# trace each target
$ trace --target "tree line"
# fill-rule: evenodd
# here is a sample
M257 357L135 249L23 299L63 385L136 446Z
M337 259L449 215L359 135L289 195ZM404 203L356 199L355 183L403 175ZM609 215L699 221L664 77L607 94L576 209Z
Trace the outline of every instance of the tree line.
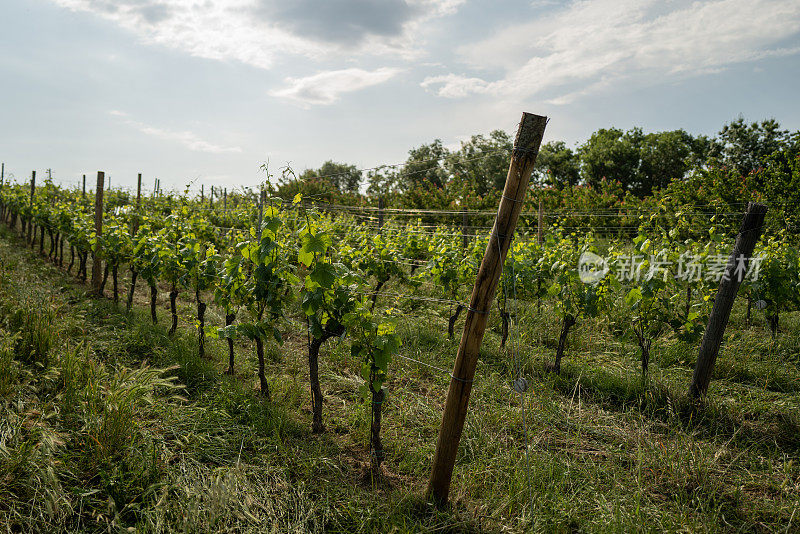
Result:
M665 191L697 186L697 181L745 182L749 193L778 200L794 196L800 184L796 162L800 149L800 131L789 132L774 118L751 123L740 117L724 126L716 136L693 135L682 129L647 133L637 126L628 130L611 127L597 130L585 141L574 148L561 141L551 141L541 147L532 184L550 190L574 196L574 189L609 190L618 198L643 199ZM496 130L486 135L474 135L456 150L450 150L438 139L410 150L403 166L388 167L362 172L353 165L328 161L320 167L297 174L286 168L274 188L276 195L289 198L299 193L310 199L338 203L377 204L379 198L392 207L439 209L483 209L495 207L505 181L513 140L505 131ZM739 194L740 186L727 195ZM777 188L769 180L781 182Z

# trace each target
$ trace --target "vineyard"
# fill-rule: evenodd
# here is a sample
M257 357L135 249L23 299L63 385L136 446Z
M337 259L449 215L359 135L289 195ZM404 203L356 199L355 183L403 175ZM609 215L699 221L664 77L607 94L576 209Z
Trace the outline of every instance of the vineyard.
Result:
M491 249L497 211L388 207L381 203L332 204L313 194L277 195L270 187L208 196L104 190L101 195L32 180L28 183L4 182L0 191L0 218L5 225L0 284L3 420L0 436L0 511L10 531L143 529L200 531L383 530L413 531L628 530L647 524L655 529L792 531L799 528L800 454L800 252L797 234L780 214L768 211L758 243L741 273L741 285L708 392L690 393L691 374L707 324L744 216L746 203L644 203L627 208L541 209L535 189L525 201L489 308L474 310L470 297L484 257ZM468 381L474 396L457 456L449 510L439 509L423 497L448 386ZM453 362L464 322L484 312L489 325L474 378L456 377ZM345 494L364 492L349 511L335 507L332 486ZM123 334L102 349L96 343L117 327ZM588 281L580 267L588 256L598 265ZM54 278L69 298L43 290ZM592 509L584 512L572 504L578 499ZM181 485L198 490L181 495ZM29 411L32 395L40 407Z

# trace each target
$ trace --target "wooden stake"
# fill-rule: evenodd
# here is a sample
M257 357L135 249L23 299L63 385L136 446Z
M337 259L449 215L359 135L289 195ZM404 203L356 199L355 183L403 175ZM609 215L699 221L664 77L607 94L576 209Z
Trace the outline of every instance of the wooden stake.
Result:
M468 212L465 210L462 214L462 246L464 251L466 251L468 247L469 241L469 232L468 234L469 219Z
M262 188L260 192L259 198L258 209L258 225L256 230L257 234L257 240L260 244L262 234L263 212L263 207L266 197L266 191Z
M82 194L82 198L85 199L86 193L86 176L84 173L83 177Z
M706 394L719 350L730 315L736 295L749 265L751 257L761 233L767 209L766 205L758 203L749 203L738 235L716 295L710 317L701 344L689 391L690 396L697 398ZM743 265L743 271L736 272L741 261Z
M455 361L439 434L428 487L428 493L439 505L447 502L456 455L465 419L479 352L492 302L516 225L547 122L547 117L524 113L517 134L504 190L488 245L473 288L460 345Z
M538 212L537 235L537 242L540 246L543 242L543 204L540 196L538 204Z
M105 175L103 171L98 171L97 176L97 181L95 193L95 231L98 241L102 235L103 209L103 201L104 183ZM95 292L98 296L102 296L101 284L102 282L102 261L99 257L101 252L98 244L94 253L92 268L92 276L91 281Z
M136 210L132 221L131 230L131 235L135 236L138 231L141 201L141 196L142 174L138 172L137 179L137 191Z
M30 195L29 206L31 211L31 215L28 220L27 225L28 240L32 249L35 239L35 232L33 229L33 220L32 211L34 199L35 189L35 185L36 171L32 171L32 175L30 185Z
M227 188L225 188L223 194L223 210L226 211L227 211Z
M214 191L214 187L212 184L211 188L209 200L209 209L213 209Z

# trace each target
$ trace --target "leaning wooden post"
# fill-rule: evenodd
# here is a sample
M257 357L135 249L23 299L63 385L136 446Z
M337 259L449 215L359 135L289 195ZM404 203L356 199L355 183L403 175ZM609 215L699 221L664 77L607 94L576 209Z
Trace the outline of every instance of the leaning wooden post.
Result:
M100 246L99 242L102 235L103 201L104 181L105 176L103 171L98 171L97 176L97 181L95 193L95 233L97 241L93 257L92 272L91 282L96 294L102 296L101 286L102 280L102 261L100 258Z
M484 257L477 275L467 312L463 333L455 361L439 434L427 492L439 505L447 502L457 450L464 424L478 356L495 292L516 225L547 122L547 117L523 113L516 137L510 165L504 190Z
M705 395L709 385L715 363L736 295L749 266L751 257L761 233L767 209L766 205L758 203L749 203L732 252L729 258L716 295L710 317L701 344L689 392L692 397L699 397Z

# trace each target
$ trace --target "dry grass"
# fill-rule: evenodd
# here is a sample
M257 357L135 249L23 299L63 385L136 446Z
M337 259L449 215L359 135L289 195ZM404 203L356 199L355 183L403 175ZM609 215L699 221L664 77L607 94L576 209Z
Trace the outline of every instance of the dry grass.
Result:
M499 321L489 325L456 467L449 509L438 511L423 496L449 378L445 372L401 358L393 362L383 429L387 459L383 477L377 481L368 474L368 407L358 396L358 362L352 362L347 341L326 344L321 364L326 433L311 435L304 332L298 316L289 320L285 345L267 348L273 403L266 403L256 394L255 351L245 343L237 344L237 376L223 376L228 348L217 339L209 342L210 359L197 359L191 301L180 301L181 329L173 340L165 334L168 311L160 304L160 326L150 325L144 286L132 315L104 300L88 299L82 286L20 249L8 235L0 242L0 309L4 321L0 334L0 391L3 415L0 430L0 524L9 532L87 531L200 532L330 532L718 531L789 532L799 530L800 460L800 316L787 313L784 333L774 343L763 324L745 328L741 310L736 309L708 399L699 405L685 396L696 348L666 337L655 346L650 381L641 381L636 348L601 322L577 325L561 377L546 374L559 324L547 307L521 306L519 356L533 383L523 399L509 388L511 356L499 350ZM446 309L410 308L400 329L403 356L448 370L458 341L446 338ZM27 310L54 310L54 321L30 328L29 339L49 340L46 358L15 359L9 350L22 336L9 317L24 317ZM215 310L207 318L216 325L224 321ZM527 425L521 424L523 400ZM44 352L45 342L31 354Z

